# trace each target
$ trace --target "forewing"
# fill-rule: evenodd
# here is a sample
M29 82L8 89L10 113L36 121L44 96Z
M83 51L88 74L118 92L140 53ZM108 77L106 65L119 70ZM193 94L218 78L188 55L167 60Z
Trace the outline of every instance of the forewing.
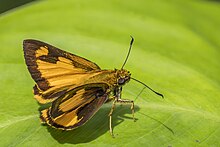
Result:
M88 72L95 70L100 70L100 68L94 63L88 60L78 56L59 49L46 43L40 41L34 40L24 40L23 45L25 61L28 67L28 69L33 79L35 80L36 84L34 87L34 91L35 97L40 103L44 103L51 102L59 96L66 93L69 89L70 84L72 86L80 84L81 80L89 77Z
M70 130L82 125L93 116L106 101L107 101L109 93L107 84L91 84L87 85L84 85L76 88L70 91L63 95L53 102L51 107L47 109L41 111L41 120L54 127L60 129L66 130Z

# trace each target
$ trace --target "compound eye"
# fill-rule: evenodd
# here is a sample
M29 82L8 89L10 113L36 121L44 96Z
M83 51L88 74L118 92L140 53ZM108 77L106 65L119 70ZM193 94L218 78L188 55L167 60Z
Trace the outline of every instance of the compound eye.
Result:
M121 85L123 85L125 82L125 78L119 78L118 80L118 84Z

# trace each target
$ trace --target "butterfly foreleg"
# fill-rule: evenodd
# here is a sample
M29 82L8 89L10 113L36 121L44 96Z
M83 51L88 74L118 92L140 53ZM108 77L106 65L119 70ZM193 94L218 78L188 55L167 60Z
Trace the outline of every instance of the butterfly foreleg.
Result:
M121 95L122 87L117 87L116 89L115 87L113 98L112 97L113 101L112 105L109 115L110 118L109 121L110 134L114 137L112 125L112 115L115 108L115 104L117 103L126 104L131 104L132 115L134 120L135 120L134 115L134 101L132 100L125 99L121 99Z
M133 100L123 99L121 97L122 87L118 87L120 88L117 88L117 90L115 90L116 99L115 97L116 101L116 103L127 104L131 104L131 108L133 119L134 120L135 120L134 115L134 101Z

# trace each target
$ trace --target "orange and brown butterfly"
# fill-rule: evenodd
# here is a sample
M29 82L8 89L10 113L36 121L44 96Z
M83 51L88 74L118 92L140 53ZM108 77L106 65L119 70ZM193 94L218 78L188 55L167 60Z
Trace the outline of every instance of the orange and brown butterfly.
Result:
M126 84L131 79L139 82L157 94L163 97L163 95L153 90L145 84L131 77L131 73L123 68L129 56L134 39L132 37L127 57L121 69L107 70L103 70L96 64L86 59L62 50L41 41L29 39L23 41L24 58L28 69L32 77L36 83L33 88L34 98L41 104L51 103L50 107L40 111L40 117L41 121L55 128L65 130L71 130L83 125L97 112L104 103L111 101L113 101L112 107L109 114L110 120L109 126L111 135L113 136L112 124L111 123L113 111L116 103L130 103L134 119L134 102L131 100L121 99L122 86Z

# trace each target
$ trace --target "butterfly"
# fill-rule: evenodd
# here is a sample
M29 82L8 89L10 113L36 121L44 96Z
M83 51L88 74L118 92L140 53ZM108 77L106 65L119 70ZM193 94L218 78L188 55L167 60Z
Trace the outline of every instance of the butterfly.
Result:
M99 110L104 103L112 101L112 106L109 115L109 126L111 135L113 136L112 121L112 115L116 103L130 103L132 112L134 119L134 100L121 99L122 86L129 82L132 79L142 84L157 94L163 97L163 95L155 91L142 82L131 77L131 73L127 70L123 68L128 59L134 39L132 36L128 54L124 63L120 69L108 70L103 70L96 64L84 58L59 49L49 44L37 40L29 39L23 41L23 48L25 61L31 76L35 82L35 86L33 88L34 98L41 104L52 104L48 107L40 111L40 116L41 122L58 129L67 130L71 130L83 125Z

